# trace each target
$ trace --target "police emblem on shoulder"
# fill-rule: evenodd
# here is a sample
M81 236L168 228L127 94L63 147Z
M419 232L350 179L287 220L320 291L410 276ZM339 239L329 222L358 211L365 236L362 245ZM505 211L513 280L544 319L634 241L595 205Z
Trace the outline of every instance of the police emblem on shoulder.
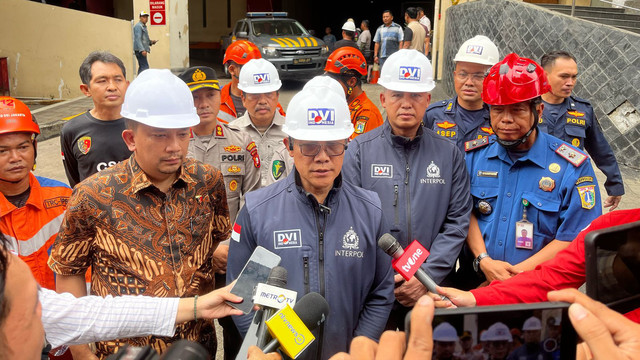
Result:
M281 160L274 160L272 164L272 175L275 180L278 180L283 174L285 170L285 162Z

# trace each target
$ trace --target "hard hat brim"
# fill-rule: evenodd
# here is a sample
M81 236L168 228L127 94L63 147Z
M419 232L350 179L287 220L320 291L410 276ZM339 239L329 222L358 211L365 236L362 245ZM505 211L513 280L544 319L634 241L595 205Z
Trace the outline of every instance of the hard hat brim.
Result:
M435 87L435 81L428 84L405 84L401 85L396 82L388 82L381 79L377 82L386 89L394 91L417 93L431 92Z
M187 128L198 125L200 123L200 119L196 112L192 115L159 115L146 117L135 114L129 114L121 111L122 116L129 119L151 127L165 129L176 129Z
M292 138L297 140L312 141L332 141L345 140L349 138L353 133L353 126L349 129L342 129L338 130L334 129L326 130L315 130L311 131L306 129L288 129L285 123L283 127L283 131Z
M241 86L239 83L237 88L246 93L255 94L269 93L270 92L277 91L281 88L282 84L283 83L279 80L270 85L258 86L251 87Z

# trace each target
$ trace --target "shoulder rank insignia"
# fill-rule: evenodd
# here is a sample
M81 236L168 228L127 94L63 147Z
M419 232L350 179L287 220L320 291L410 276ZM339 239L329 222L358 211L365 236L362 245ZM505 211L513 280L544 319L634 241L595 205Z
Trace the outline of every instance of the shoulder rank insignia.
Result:
M489 144L489 138L485 136L478 139L473 140L465 142L465 150L466 152L480 148L485 146Z
M566 144L562 144L561 146L557 148L555 152L563 158L570 162L572 164L577 167L581 165L587 157L587 155L573 148Z
M453 103L454 102L450 101L447 106L446 111L451 111Z
M224 137L223 127L219 124L217 126L216 124L216 128L215 135L217 137Z

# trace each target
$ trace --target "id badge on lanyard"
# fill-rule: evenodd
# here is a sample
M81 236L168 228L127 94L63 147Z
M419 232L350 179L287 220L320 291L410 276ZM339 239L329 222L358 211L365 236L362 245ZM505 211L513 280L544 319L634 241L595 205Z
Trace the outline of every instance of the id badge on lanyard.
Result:
M515 235L516 239L515 243L516 248L521 249L533 250L533 224L527 220L527 208L529 204L528 200L524 199L522 201L523 206L523 210L522 219L515 223L516 227Z

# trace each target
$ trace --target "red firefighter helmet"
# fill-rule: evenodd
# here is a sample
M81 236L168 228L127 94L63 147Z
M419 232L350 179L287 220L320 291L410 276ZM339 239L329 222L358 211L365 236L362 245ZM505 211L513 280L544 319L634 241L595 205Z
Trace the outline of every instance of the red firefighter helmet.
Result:
M229 45L225 52L223 63L224 65L229 61L233 61L237 64L242 65L246 64L249 60L254 59L258 59L262 58L259 48L253 43L249 41L245 40L237 40Z
M40 129L36 122L35 122L29 109L22 101L8 96L0 96L0 134L4 134L18 132L25 132L35 134L40 134Z
M482 100L489 105L507 105L526 101L537 97L551 90L549 83L542 67L534 61L530 59L521 57L515 53L511 53L491 68L488 75L485 79L483 85Z
M366 60L361 52L357 49L353 47L341 47L332 52L328 58L324 70L331 73L342 74L349 70L354 70L363 76L367 74L367 65Z

